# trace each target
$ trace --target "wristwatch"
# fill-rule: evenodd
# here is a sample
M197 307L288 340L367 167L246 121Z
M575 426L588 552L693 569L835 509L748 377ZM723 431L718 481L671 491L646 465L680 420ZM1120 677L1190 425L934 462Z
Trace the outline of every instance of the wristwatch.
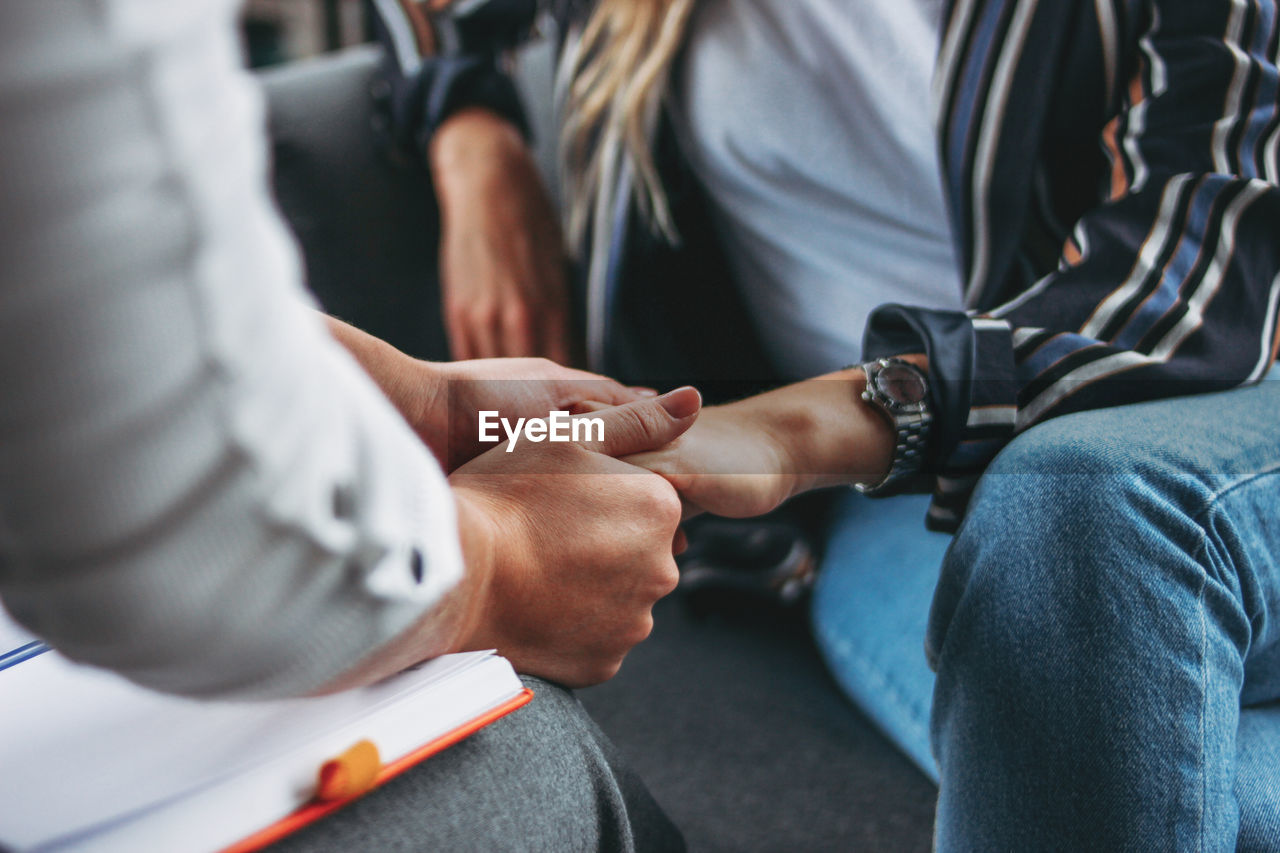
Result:
M898 358L882 358L861 366L866 378L866 386L860 397L887 418L896 435L893 461L888 472L879 482L872 484L854 484L857 490L872 497L894 494L905 489L921 473L932 419L928 397L928 383L926 374L913 364Z

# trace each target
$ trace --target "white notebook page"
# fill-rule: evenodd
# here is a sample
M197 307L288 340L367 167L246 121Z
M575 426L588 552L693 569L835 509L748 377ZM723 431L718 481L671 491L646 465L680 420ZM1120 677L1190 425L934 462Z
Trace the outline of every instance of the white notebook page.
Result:
M485 652L445 656L374 686L329 697L261 703L210 703L165 696L144 690L113 674L73 664L53 651L0 671L0 827L0 845L21 851L53 844L49 849L132 850L146 849L215 850L289 814L311 797L318 766L364 737L373 740L388 763L518 695L523 688L506 660Z

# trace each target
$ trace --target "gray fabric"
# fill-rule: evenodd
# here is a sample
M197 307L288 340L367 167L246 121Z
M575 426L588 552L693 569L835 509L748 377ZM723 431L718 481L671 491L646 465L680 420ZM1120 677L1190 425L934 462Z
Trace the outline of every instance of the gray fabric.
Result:
M534 701L310 828L271 848L292 853L327 853L331 851L683 851L681 837L636 776L619 762L616 751L568 691L538 679L524 678L536 694ZM304 252L310 284L326 309L418 356L445 358L436 273L436 217L429 178L419 164L393 156L381 142L372 88L377 51L360 49L319 61L286 68L263 75L269 100L277 198Z
M268 96L277 201L302 248L308 285L328 312L396 345L411 355L436 360L448 359L439 301L436 241L438 220L430 178L420 159L395 153L387 143L384 120L373 97L379 50L368 47L272 70L261 77Z
M606 684L580 692L582 703L635 768L696 853L772 853L780 851L929 851L937 789L843 697L816 655L803 612L730 601L706 602L699 610L677 596L657 604L653 635L629 655L619 675Z
M524 681L536 694L532 703L486 728L324 820L270 848L273 853L349 853L353 851L566 851L683 851L681 837L634 774L619 764L616 752L570 692L542 680L526 677Z

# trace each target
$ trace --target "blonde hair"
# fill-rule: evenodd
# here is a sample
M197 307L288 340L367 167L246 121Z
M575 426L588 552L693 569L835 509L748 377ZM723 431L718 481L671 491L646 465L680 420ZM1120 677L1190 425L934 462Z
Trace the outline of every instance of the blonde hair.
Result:
M570 245L579 251L597 194L613 189L602 186L608 177L607 163L617 155L629 160L634 173L633 192L637 206L654 231L673 241L677 238L668 203L654 160L651 144L672 64L681 46L694 0L600 0L587 22L568 69L570 82L564 109L561 152Z

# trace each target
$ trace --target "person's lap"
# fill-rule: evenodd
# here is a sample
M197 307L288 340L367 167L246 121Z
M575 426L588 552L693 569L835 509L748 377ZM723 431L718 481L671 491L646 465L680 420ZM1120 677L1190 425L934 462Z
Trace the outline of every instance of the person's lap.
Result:
M836 679L886 733L933 778L938 778L929 739L929 718L934 682L923 651L930 604L950 537L923 531L924 498L907 498L873 502L852 494L843 499L829 538L827 559L812 604L815 633ZM413 353L438 355L441 342L437 289L428 282L436 270L431 241L420 238L434 223L434 210L415 211L413 224L386 234L366 228L375 218L366 211L386 200L370 199L367 206L312 197L327 182L314 180L316 164L352 162L351 150L369 148L368 139L347 145L332 133L300 141L284 138L276 176L284 189L284 209L291 214L307 253L313 283L337 312ZM1246 708L1240 716L1237 792L1246 833L1259 826L1259 837L1280 838L1280 826L1273 824L1267 836L1264 812L1275 799L1275 763L1266 759L1280 750L1280 710L1274 705ZM428 205L421 179L399 174L385 182L388 192L414 197L395 199L395 209ZM375 795L396 799L408 814L439 784L430 762L422 768L422 787L407 776L408 793ZM313 104L276 97L275 106L292 108L298 121L276 121L277 129L302 131ZM983 535L978 526L1000 535L1011 512L998 507L989 514L993 521L969 526L975 537ZM339 818L357 827L377 801L372 799ZM290 144L313 153L318 141L324 144L324 156L288 157ZM357 280L382 282L376 294L352 287ZM367 270L369 258L387 259L388 270ZM1167 424L1178 410L1160 408L1154 417ZM469 749L436 765L468 761ZM1244 429L1241 424L1228 424L1223 440ZM512 717L513 729L532 725L528 718ZM350 275L348 259L359 260L359 276ZM362 192L369 190L368 170L361 170ZM1257 682L1261 664L1253 664L1249 682ZM363 251L372 240L378 251ZM352 78L353 91L365 84ZM954 574L960 561L948 561ZM359 120L344 126L365 127ZM1037 429L1022 438L1035 439Z
M401 851L444 850L682 851L685 847L678 831L569 691L539 679L523 679L536 695L534 701L428 760L333 815L272 847L273 853L320 853L356 850Z
M1179 814L1209 814L1201 835L1211 840L1231 833L1238 800L1241 847L1280 837L1280 771L1263 757L1280 753L1280 647L1274 615L1280 611L1280 438L1274 430L1280 408L1280 382L1260 388L1069 416L1028 431L1001 454L979 489L955 548L948 552L949 537L923 531L924 498L871 501L849 494L836 516L813 604L814 630L828 664L847 693L929 774L937 778L929 743L929 713L935 682L923 652L932 597L942 567L930 638L942 676L936 699L933 745L943 753L940 840L969 827L966 814L1001 812L966 796L966 792L1018 799L1022 812L1035 807L1036 773L1044 791L1043 812L1081 786L1094 813L1076 825L1097 829L1110 818L1137 828L1144 810L1154 817L1170 802ZM1233 665L1230 639L1192 668L1207 686L1198 712L1191 684L1171 677L1191 651L1177 645L1203 622L1205 637L1232 618L1245 635ZM1204 777L1202 803L1181 802L1160 755L1205 727L1217 731L1200 753L1185 757L1186 779ZM1186 585L1208 575L1207 600L1184 594ZM1186 537L1199 535L1217 546L1208 560ZM1107 809L1095 801L1108 789L1115 795ZM1053 823L1047 814L1036 814L1042 830ZM1121 758L1138 763L1128 774Z

